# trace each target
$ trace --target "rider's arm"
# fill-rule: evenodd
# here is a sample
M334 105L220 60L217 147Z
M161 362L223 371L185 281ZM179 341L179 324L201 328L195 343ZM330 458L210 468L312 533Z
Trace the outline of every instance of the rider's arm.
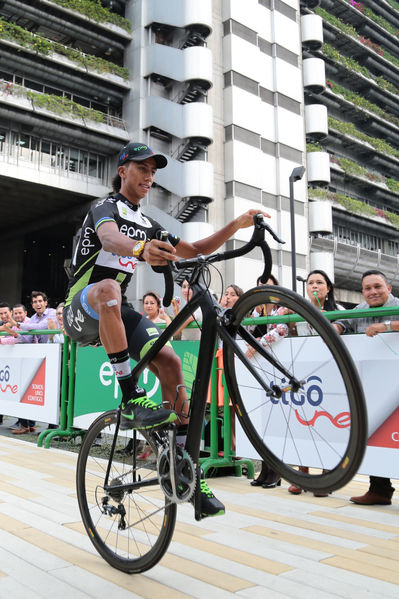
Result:
M106 222L97 227L97 234L104 250L122 256L134 256L133 249L137 241L128 237L119 231L117 224L114 222ZM154 239L146 243L140 257L152 265L164 265L166 260L174 260L178 259L174 255L176 251L171 244Z
M180 239L179 243L176 246L178 256L185 258L191 258L196 256L199 254L208 255L216 250L241 228L246 228L253 225L253 215L260 213L269 218L269 214L257 209L252 209L243 214L232 221L224 227L208 237L192 243L190 243Z

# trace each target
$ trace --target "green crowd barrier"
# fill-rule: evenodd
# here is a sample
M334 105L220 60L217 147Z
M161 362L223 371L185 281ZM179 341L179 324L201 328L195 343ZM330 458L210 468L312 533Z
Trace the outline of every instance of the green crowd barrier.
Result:
M215 351L210 384L211 396L209 425L210 429L210 439L209 446L204 447L204 452L210 455L200 457L200 463L205 475L218 468L231 468L236 476L241 476L245 469L249 479L254 477L254 468L252 460L236 457L233 447L232 413L226 384L222 367L218 365ZM61 377L61 399L59 427L55 429L45 430L38 436L38 446L50 447L51 440L55 437L65 437L70 438L84 435L86 431L73 427L74 413L76 361L76 343L65 336L63 347ZM350 318L380 317L399 315L399 307L394 307L358 309L323 312L324 316L330 320L344 320ZM248 318L243 321L244 325L298 322L304 321L297 314L280 316ZM223 449L219 447L218 421L219 417L218 404L218 373L221 369L224 391L223 406L223 422L222 429ZM47 334L51 335L62 331L54 330L37 330L24 332L18 334L39 335ZM195 329L199 325L194 322L188 326ZM0 336L8 336L8 332L0 332Z

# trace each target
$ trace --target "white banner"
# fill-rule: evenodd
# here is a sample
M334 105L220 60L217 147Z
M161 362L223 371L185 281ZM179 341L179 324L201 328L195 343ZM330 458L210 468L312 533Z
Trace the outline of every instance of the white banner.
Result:
M366 398L369 426L369 439L365 457L359 472L365 474L399 478L399 378L396 373L399 368L399 335L394 332L377 335L372 338L365 335L346 335L342 337L350 352L357 366ZM295 433L295 442L304 464L316 466L313 447L305 441L310 429L321 436L329 428L328 434L333 448L339 449L340 438L344 438L348 417L344 405L340 406L340 390L328 363L323 362L324 351L322 342L318 336L305 338L307 343L303 344L303 338L283 339L275 349L284 363L284 350L290 347L290 352L300 348L297 358L301 363L306 362L309 366L308 372L317 372L317 377L308 377L300 399L306 407L306 420L301 417L301 410L295 410L296 420L289 424ZM273 412L273 421L267 423L268 429L274 431L267 440L277 453L286 441L283 432L286 428L282 410ZM237 421L236 431L237 455L259 459L257 452L251 446L245 434ZM256 399L258 391L253 389L249 400L254 406L260 401ZM294 455L286 456L292 459L292 464L298 463ZM245 373L239 372L239 377L242 384ZM263 425L259 416L259 429Z
M17 344L12 346L0 346L0 414L15 416L26 419L56 424L59 420L60 386L61 358L61 344Z

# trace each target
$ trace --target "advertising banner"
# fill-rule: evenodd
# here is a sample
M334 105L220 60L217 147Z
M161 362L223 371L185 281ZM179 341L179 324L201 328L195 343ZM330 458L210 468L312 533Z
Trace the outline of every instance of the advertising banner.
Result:
M57 424L59 419L61 344L17 344L12 346L0 346L0 413L32 420Z
M359 473L399 478L399 379L395 370L399 367L399 335L394 332L370 337L363 335L347 335L342 337L350 352L358 369L366 398L369 424L369 436L366 454L360 469ZM327 427L332 452L340 447L349 423L348 414L340 404L341 389L337 387L337 382L332 373L328 363L323 362L324 353L323 344L319 337L309 338L303 346L303 337L288 340L293 344L293 352L301 347L296 359L309 364L308 372L317 372L317 377L308 377L303 389L303 400L307 405L307 421L301 419L299 410L295 411L296 418L292 425L296 444L300 451L301 458L306 465L316 466L316 458L313 446L305 441L310 428L313 434L322 438ZM287 428L283 410L274 410L272 428L268 421L268 429L273 431L270 445L276 447L277 456L284 442L283 431ZM251 445L237 422L237 455L259 459L258 455ZM276 353L283 355L287 340L282 340L277 347ZM290 456L286 454L286 461L296 465L295 455ZM251 391L251 401L256 402L257 390ZM245 372L241 372L240 381L244 382ZM262 415L259 415L259 427L262 428Z
M117 408L121 400L121 395L119 386L113 370L103 347L78 347L77 350L75 387L74 426L81 428L88 428L95 418L105 411ZM180 341L172 343L174 350L181 358L184 378L189 397L190 396L197 366L199 341ZM146 391L149 398L154 401L161 402L161 393L159 381L147 368L140 378L139 383ZM131 363L133 368L135 363L132 359Z

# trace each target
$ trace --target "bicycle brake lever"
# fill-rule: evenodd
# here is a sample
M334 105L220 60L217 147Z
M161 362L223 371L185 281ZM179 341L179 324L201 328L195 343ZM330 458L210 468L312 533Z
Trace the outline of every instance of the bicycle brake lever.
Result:
M163 302L164 307L168 307L171 303L173 295L174 283L172 274L172 270L170 261L169 260L165 266L152 266L153 270L158 273L163 273L164 277L164 284L165 288ZM157 239L161 241L168 241L168 231L158 231L156 235Z
M280 244L285 244L285 241L284 241L280 238L278 236L267 222L265 221L264 217L265 216L261 213L254 215L254 221L255 229L261 230L262 229L267 231L273 238L276 241Z
M273 238L276 241L280 244L285 244L285 241L280 238L269 225L265 222L264 225L264 227L269 233Z

